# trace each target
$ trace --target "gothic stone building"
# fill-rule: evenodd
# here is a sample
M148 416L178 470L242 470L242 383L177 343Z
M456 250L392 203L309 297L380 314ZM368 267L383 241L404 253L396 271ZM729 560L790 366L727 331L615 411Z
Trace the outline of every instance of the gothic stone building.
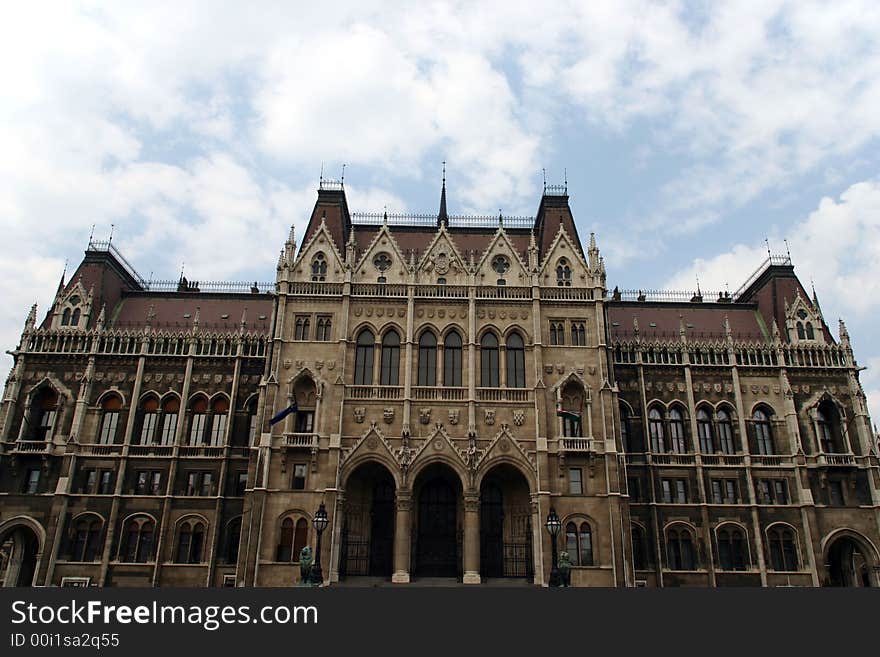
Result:
M320 550L326 583L415 582L439 577L474 585L508 577L541 586L549 580L552 549L544 521L552 506L562 521L556 546L570 555L574 586L863 586L880 584L880 465L853 353L843 322L833 337L816 298L803 289L788 258L771 257L735 295L607 292L604 263L592 235L583 249L564 189L546 188L534 219L448 216L444 188L438 217L350 214L342 185L324 180L298 252L292 232L279 257L275 285L222 286L217 284L144 282L111 244L93 243L42 321L33 307L27 318L0 408L0 580L6 585L190 586L291 586L297 581L300 549L317 542L312 519L322 501L330 517ZM272 425L269 420L295 402L296 410Z

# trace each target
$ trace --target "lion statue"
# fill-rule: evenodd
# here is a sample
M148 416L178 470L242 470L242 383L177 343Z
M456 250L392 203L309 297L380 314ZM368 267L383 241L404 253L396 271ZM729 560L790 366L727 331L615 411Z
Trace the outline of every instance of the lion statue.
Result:
M558 568L562 582L562 586L567 587L571 587L571 571L572 565L569 553L565 551L559 553Z
M306 546L302 548L299 556L300 572L301 577L300 582L303 584L309 584L313 560L312 550L310 546Z

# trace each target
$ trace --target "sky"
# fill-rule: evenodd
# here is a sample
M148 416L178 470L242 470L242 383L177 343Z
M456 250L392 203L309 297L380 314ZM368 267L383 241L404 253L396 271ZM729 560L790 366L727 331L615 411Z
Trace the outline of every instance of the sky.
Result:
M339 179L344 164L349 207L364 211L437 211L442 161L447 161L449 213L535 214L544 182L566 183L582 239L594 230L607 267L609 287L694 290L737 289L768 254L790 251L797 273L807 287L813 280L826 320L836 335L838 317L847 321L874 418L880 411L880 210L880 3L874 1L643 2L499 3L451 2L218 3L177 1L144 3L34 2L7 4L0 30L0 343L14 349L31 303L44 315L66 264L75 269L91 234L112 241L144 277L174 279L182 268L194 280L273 280L276 258L292 224L301 236L316 197L319 175Z

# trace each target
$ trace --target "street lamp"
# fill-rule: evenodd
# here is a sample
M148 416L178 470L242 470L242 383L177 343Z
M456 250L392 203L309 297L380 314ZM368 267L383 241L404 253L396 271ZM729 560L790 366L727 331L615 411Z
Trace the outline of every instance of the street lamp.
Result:
M328 524L328 517L323 500L315 514L313 522L317 535L315 559L310 572L310 580L312 584L319 585L323 584L323 576L321 564L321 537Z
M552 564L549 582L549 587L559 587L561 584L561 579L558 567L557 542L556 540L562 524L556 512L554 507L551 507L548 514L545 524L547 530L551 537L552 553Z

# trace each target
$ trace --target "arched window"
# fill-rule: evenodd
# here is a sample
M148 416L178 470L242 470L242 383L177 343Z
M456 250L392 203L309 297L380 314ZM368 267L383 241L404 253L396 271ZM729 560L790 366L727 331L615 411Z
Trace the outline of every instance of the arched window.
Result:
M796 324L796 328L797 336L799 340L803 340L806 338L805 331L803 323L799 321Z
M70 558L72 561L85 562L90 562L94 561L98 558L101 545L100 540L102 525L102 521L92 516L88 516L77 521L73 531L72 542L72 546Z
M307 545L308 523L303 517L297 520L294 531L292 560L299 561L301 550Z
M162 418L161 445L170 445L175 442L180 402L176 397L169 397L162 403Z
M294 534L294 524L293 519L288 517L282 521L281 526L276 561L283 562L290 562L292 557Z
M225 444L225 433L228 420L229 402L225 397L218 397L211 403L211 416L210 445L215 446L219 446Z
M329 341L331 338L331 328L332 324L331 317L318 317L316 324L316 340L321 341Z
M102 416L99 437L99 444L106 445L113 444L115 441L119 419L120 410L122 405L122 399L116 395L107 395L102 402Z
M697 424L699 437L700 451L704 454L713 454L715 450L714 445L714 440L713 429L710 415L703 407L697 410Z
M373 381L373 375L374 345L375 341L374 334L368 329L364 329L358 335L356 341L356 351L354 381L354 385L372 385Z
M129 520L123 536L123 542L120 557L124 562L135 563L145 563L151 560L152 556L154 537L154 523L147 517L137 517Z
M500 387L499 358L499 346L497 337L492 332L488 332L482 337L480 345L481 371L480 385L483 387Z
M61 323L62 326L67 326L70 324L71 316L71 312L69 308L65 308L62 314Z
M70 324L72 326L78 327L80 320L81 312L80 308L75 308L72 313Z
M311 280L317 282L324 281L326 280L327 266L327 262L325 256L322 252L317 252L313 258L311 270L312 271Z
M624 452L630 452L633 446L630 443L630 417L628 409L625 405L621 404L619 406L620 427L621 441Z
M777 525L770 528L767 533L768 537L770 556L770 566L773 571L796 571L799 567L799 563L794 533L790 528L783 525Z
M665 434L663 418L661 413L658 408L654 407L649 410L648 416L649 426L649 431L651 443L651 451L655 453L663 453L666 451L665 442Z
M633 556L633 565L635 570L644 570L647 566L647 543L644 530L639 525L631 525L631 529Z
M557 281L557 286L571 286L571 269L566 259L562 257L558 262L556 269Z
M806 339L811 340L815 340L815 335L814 328L811 322L806 322Z
M718 559L721 570L730 571L747 569L746 540L743 532L741 528L734 526L726 526L718 530L717 534L718 552Z
M382 339L381 354L380 385L386 385L395 386L399 384L400 339L398 333L394 330L389 330Z
M185 521L180 526L178 533L177 549L175 562L180 563L186 563L190 564L201 563L202 559L204 539L204 524L197 521Z
M38 441L47 441L51 440L54 430L58 406L58 395L52 388L44 387L33 397L31 404L30 425L33 428L32 439Z
M680 410L676 408L669 409L669 429L670 445L672 453L687 453L687 442L685 436L685 432L683 416Z
M590 525L586 522L582 522L579 527L573 521L566 524L566 549L573 565L589 566L593 565L593 560L592 537Z
M843 442L840 430L840 420L838 411L833 402L826 399L818 405L816 412L816 422L817 432L820 450L825 453L842 453L846 451Z
M306 316L298 316L295 320L294 340L302 341L309 340L310 332L310 318Z
M226 548L225 553L226 559L226 563L231 564L237 563L239 550L240 539L241 535L242 521L240 517L234 519L228 523L227 527Z
M189 438L188 444L192 446L199 446L204 444L205 432L207 422L208 400L199 395L191 404L191 414Z
M444 343L444 364L443 383L445 387L462 387L462 339L458 332L453 331L446 335Z
M258 429L257 408L257 399L255 396L250 402L247 407L248 423L248 445L254 446Z
M525 388L525 357L524 343L522 337L517 333L513 333L508 336L506 346L507 387L514 388Z
M683 526L676 526L667 529L666 535L668 568L671 570L695 570L695 565L693 538L690 530Z
M725 409L719 409L716 414L719 445L721 452L729 455L734 454L736 450L733 438L733 432L731 418L730 414Z
M753 419L756 445L758 454L763 455L770 455L775 454L775 450L773 441L770 417L764 409L759 408L754 411L752 421Z
M550 345L565 345L565 327L564 322L558 321L550 321Z
M159 416L159 401L156 397L151 395L142 402L141 407L141 415L140 420L141 424L139 434L139 444L144 445L152 445L156 440L157 431Z
M418 367L417 386L436 386L437 340L434 334L430 331L424 331L419 338L418 349Z

